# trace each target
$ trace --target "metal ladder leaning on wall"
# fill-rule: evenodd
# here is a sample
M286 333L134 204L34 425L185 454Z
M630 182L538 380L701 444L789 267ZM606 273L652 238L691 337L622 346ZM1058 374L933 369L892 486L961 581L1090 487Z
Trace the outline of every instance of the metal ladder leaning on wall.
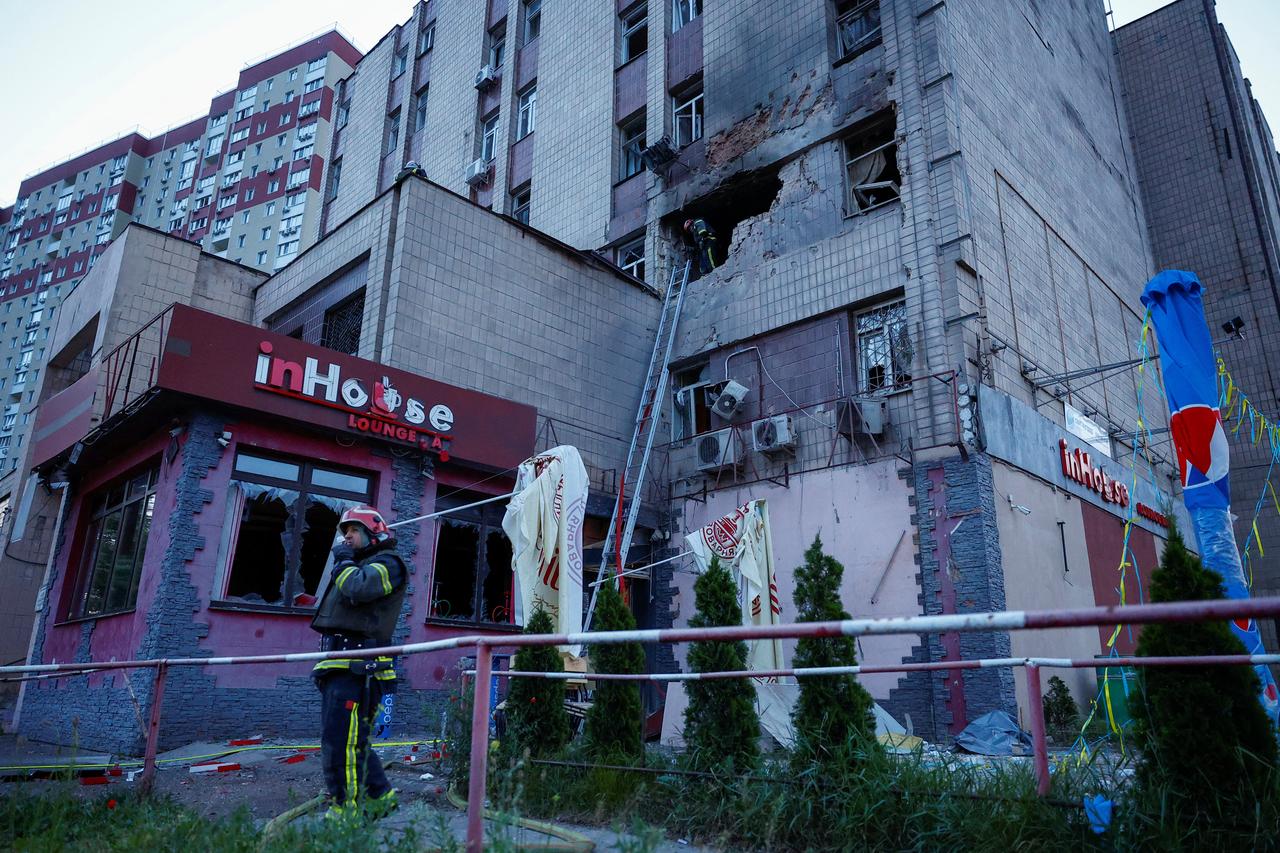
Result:
M603 547L603 553L597 581L605 581L613 571L615 584L625 565L641 503L646 472L661 415L661 405L667 385L669 364L692 264L690 259L681 267L673 267L667 289L647 375L640 399L634 430L624 469L618 483L618 496ZM581 630L589 630L601 584L597 583L593 589Z

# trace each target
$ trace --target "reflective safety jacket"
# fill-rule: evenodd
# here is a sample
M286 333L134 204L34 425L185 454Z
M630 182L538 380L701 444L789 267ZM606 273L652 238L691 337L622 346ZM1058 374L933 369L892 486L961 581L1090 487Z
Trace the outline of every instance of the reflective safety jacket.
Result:
M349 641L356 641L366 648L389 645L407 590L407 570L405 564L394 552L394 544L379 543L355 553L354 559L336 561L331 571L331 581L317 609L311 626L324 635L338 635ZM313 671L347 668L350 660L320 661ZM394 673L389 671L375 676L380 679L394 678Z

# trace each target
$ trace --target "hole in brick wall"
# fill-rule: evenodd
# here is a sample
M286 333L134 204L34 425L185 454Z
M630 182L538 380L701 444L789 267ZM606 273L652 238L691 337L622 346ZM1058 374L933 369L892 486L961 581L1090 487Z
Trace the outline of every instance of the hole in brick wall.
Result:
M724 263L734 244L736 227L744 221L768 212L783 186L779 174L783 164L779 164L734 176L708 194L665 218L664 224L674 232L683 235L683 223L688 219L703 219L717 235L717 242L715 255L717 266ZM685 244L691 246L686 236Z

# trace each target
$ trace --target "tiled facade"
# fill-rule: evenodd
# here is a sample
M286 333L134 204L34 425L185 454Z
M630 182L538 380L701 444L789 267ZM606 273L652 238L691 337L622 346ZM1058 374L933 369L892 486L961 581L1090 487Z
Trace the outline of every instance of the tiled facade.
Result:
M1153 251L1158 267L1196 271L1205 287L1206 314L1221 354L1237 385L1271 419L1280 413L1280 388L1270 362L1280 347L1280 163L1274 139L1211 1L1179 0L1114 32L1121 82L1151 234ZM1255 595L1280 595L1280 567L1263 556L1280 548L1280 519L1265 488L1271 472L1271 456L1266 440L1253 443L1247 429L1229 430L1233 510L1239 518L1236 533L1241 546L1252 537L1252 522L1261 499L1257 525L1261 539L1250 546ZM1266 646L1273 650L1280 640L1275 619L1258 623ZM1221 325L1239 316L1244 322L1243 338L1229 338Z

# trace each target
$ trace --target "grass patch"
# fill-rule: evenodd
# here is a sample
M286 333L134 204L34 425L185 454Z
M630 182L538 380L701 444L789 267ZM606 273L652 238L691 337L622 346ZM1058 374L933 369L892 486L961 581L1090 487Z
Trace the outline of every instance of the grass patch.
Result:
M40 796L18 790L0 799L0 835L14 851L132 851L143 850L230 851L316 851L338 853L375 848L384 851L417 851L427 847L446 850L461 850L461 845L453 839L444 817L421 806L410 808L410 824L401 831L377 832L378 843L370 826L357 822L326 824L314 819L300 821L285 827L264 845L252 818L245 809L218 820L207 819L166 797L143 798L132 792L116 796L81 797L66 789L45 789Z

